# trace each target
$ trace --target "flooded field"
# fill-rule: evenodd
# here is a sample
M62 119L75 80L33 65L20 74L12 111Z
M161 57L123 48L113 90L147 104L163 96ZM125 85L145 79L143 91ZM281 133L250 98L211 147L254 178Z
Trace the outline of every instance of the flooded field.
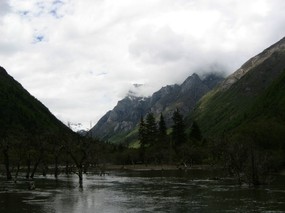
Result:
M108 175L102 176L89 174L84 177L83 189L79 187L77 175L73 175L67 176L62 174L57 181L52 176L42 177L38 177L34 181L36 187L35 190L28 190L29 184L25 179L20 179L17 183L5 181L3 176L0 177L1 181L0 192L0 213L7 213L19 212L24 213L28 212L49 213L57 212L66 213L123 212L208 212L285 212L285 176L276 176L270 185L254 188L246 185L240 186L235 184L233 180L226 178L217 171L210 171L198 170L190 170L186 173L182 171L111 171Z

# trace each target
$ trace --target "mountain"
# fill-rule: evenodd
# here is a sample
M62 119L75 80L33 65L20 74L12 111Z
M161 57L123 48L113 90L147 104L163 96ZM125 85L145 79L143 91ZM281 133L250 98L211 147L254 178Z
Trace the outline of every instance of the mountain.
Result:
M285 139L285 50L285 37L280 41L266 49L261 53L249 60L239 69L227 78L217 87L202 98L191 115L189 120L196 120L205 136L212 137L217 137L226 134L237 134L241 132L254 132L255 136L263 135L263 137L272 138L277 135Z
M72 131L68 128L61 122L40 102L26 91L21 85L8 74L4 68L0 67L0 133L0 137L5 137L9 135L21 134L30 135L39 135L48 134L56 132L66 133Z
M166 123L170 126L172 114L178 108L184 116L193 110L198 100L220 82L224 79L220 75L212 73L205 75L202 79L195 73L190 76L180 85L170 85L163 87L158 91L154 93L151 97L136 97L130 94L118 103L113 109L106 113L90 131L89 134L96 137L113 142L117 142L123 140L132 140L134 130L142 116L144 117L147 113L152 112L157 116L163 113Z
M141 115L145 115L148 111L149 102L149 98L136 97L132 96L128 96L117 103L113 110L108 111L98 122L89 132L88 134L101 139L108 140L112 137L116 136L116 134L124 134L131 131L135 126L140 119Z

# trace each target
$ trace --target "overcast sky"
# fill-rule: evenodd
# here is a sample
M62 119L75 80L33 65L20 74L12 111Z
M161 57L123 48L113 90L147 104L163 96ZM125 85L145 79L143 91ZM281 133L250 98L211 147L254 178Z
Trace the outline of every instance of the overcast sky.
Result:
M212 70L223 71L231 73L241 66L245 61L285 36L285 0L123 0L0 0L0 64L34 96L47 106L54 115L64 122L82 123L82 128L90 128L90 121L94 125L105 113L116 105L117 101L123 98L134 83L146 84L140 92L145 95L150 95L161 87L167 84L181 83L184 79L194 72L201 73Z

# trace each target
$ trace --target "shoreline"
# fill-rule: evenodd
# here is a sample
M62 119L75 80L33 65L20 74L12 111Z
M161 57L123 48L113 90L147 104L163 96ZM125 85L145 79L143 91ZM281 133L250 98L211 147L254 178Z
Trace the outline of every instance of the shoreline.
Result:
M98 168L103 168L106 170L112 171L112 170L131 171L158 171L165 170L169 171L174 170L186 170L199 169L203 170L203 169L207 170L212 169L219 169L219 167L208 165L194 165L190 166L184 165L164 164L159 165L151 164L147 165L143 164L125 165L117 165L107 164L106 166L102 165Z

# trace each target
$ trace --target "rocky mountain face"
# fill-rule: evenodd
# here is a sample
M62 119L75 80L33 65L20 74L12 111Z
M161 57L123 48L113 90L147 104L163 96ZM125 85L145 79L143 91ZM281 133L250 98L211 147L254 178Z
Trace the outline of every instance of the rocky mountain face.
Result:
M107 112L89 132L88 134L101 139L107 140L116 134L125 133L133 129L139 120L141 115L145 115L147 113L149 102L149 98L136 97L132 96L128 96L118 102L114 109Z
M266 61L271 58L272 60L276 57L278 57L277 54L284 51L285 47L285 37L279 41L268 48L256 56L255 56L249 60L244 64L236 71L224 80L224 81L219 88L221 90L225 90L231 87L231 85L238 81L240 79L246 74L250 71L262 64L265 63L266 65ZM274 63L273 60L272 63Z
M208 136L213 137L227 133L239 131L242 129L247 129L247 131L257 128L260 132L256 131L255 135L271 132L276 127L276 131L283 126L285 131L285 92L283 89L285 84L284 80L285 70L285 37L278 42L251 59L243 65L235 72L227 78L215 89L203 97L192 114L192 119L195 119L199 124L203 133ZM267 127L262 131L263 126ZM253 128L252 125L259 126ZM270 132L268 126L271 126Z
M223 80L223 76L216 74L211 74L205 75L202 79L195 73L190 76L180 85L170 85L163 87L158 91L154 93L151 97L137 97L130 95L118 102L114 109L106 113L90 131L89 134L95 137L114 142L116 142L123 136L125 136L134 129L139 122L142 115L144 117L147 113L152 112L158 117L162 112L166 122L170 126L172 114L178 108L184 116L193 110L198 100L215 86Z

